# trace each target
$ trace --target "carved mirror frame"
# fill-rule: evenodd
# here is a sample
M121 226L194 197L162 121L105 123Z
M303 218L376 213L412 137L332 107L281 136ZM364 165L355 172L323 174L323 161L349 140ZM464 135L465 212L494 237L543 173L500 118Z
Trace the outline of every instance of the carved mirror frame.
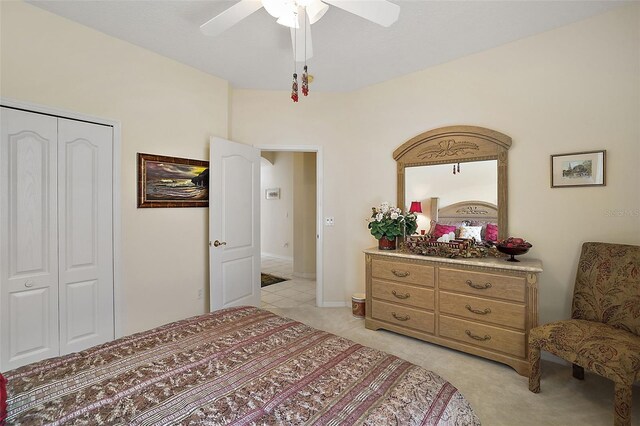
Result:
M438 128L423 133L409 140L394 151L393 156L397 163L397 204L400 208L405 209L405 168L419 166L441 164L459 163L486 160L497 160L498 214L499 236L507 237L508 224L507 175L508 153L512 140L509 136L493 130L481 127L458 125Z

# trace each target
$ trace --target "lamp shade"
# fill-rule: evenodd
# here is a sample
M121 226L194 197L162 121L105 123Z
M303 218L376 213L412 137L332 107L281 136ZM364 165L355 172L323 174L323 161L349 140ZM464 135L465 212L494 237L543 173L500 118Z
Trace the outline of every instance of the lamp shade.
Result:
M411 204L409 211L409 212L414 213L422 213L421 202L417 201L412 201Z

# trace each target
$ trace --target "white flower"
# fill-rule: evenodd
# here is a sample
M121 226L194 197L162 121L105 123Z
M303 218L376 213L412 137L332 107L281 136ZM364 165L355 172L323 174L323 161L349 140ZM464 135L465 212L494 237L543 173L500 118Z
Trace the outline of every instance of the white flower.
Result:
M381 209L382 213L387 213L389 210L390 206L388 202L382 202L380 206L380 211Z
M390 216L392 220L394 220L398 219L399 215L395 211L393 212L392 212Z
M381 222L383 218L383 214L381 213L377 213L375 218L377 222Z

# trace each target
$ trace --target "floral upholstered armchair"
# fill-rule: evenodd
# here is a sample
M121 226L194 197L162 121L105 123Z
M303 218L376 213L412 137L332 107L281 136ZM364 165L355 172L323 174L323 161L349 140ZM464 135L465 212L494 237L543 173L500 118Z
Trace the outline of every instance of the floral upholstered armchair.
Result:
M631 426L632 387L634 382L640 379L640 246L588 242L583 244L577 272L573 298L572 319L554 322L531 329L529 336L529 354L530 368L529 389L537 394L540 390L540 349L544 350L573 363L573 376L583 380L585 368L615 382L614 413L614 426Z

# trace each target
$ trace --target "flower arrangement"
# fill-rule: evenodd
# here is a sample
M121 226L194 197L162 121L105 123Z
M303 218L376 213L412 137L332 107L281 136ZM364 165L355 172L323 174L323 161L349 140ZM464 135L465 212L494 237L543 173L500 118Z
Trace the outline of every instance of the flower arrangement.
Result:
M405 235L408 236L414 234L417 228L416 214L412 213L403 214L400 208L390 206L388 202L384 202L378 207L372 207L372 214L368 226L373 236L379 240L384 237L388 239L395 239L396 237Z

